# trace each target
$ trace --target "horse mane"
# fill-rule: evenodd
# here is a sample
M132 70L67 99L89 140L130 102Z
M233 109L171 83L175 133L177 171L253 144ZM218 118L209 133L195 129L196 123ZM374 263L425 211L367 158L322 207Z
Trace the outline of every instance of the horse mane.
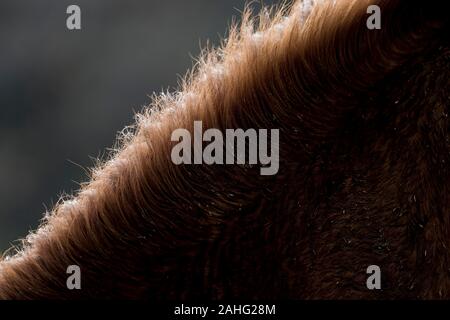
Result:
M122 131L115 153L92 170L90 180L72 197L63 199L46 215L40 227L28 236L14 254L7 253L0 262L0 299L29 299L124 298L128 299L259 298L425 298L450 297L450 280L448 276L450 226L448 117L449 68L448 24L442 4L397 0L341 0L333 1L297 1L274 8L263 8L257 16L245 9L240 24L233 25L220 48L206 50L175 92L155 95L147 108L136 116L136 124ZM258 166L230 165L174 165L171 160L171 133L182 127L192 132L195 120L201 120L205 128L276 128L280 130L280 170L275 176L260 176ZM381 264L387 289L380 293L365 289L365 266ZM68 290L66 286L68 265L79 265L82 273L82 290ZM379 31L366 28L367 7L374 4L381 8L382 26Z

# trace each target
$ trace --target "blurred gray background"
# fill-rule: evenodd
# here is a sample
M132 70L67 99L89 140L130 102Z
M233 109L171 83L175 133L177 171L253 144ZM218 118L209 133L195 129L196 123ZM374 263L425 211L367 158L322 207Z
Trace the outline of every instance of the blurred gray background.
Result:
M113 146L117 131L133 122L133 115L149 102L151 93L175 88L179 79L193 64L191 57L196 57L208 39L213 44L218 44L234 17L238 19L246 1L242 0L81 0L74 1L57 0L0 0L0 252L4 251L29 232L37 227L46 209L50 209L62 194L77 191L79 182L86 182L87 176L82 167L91 167L95 162L91 159L103 156L107 148ZM82 31L69 31L66 27L66 9L71 3L81 6ZM264 0L265 5L278 1ZM259 2L251 5L259 10Z

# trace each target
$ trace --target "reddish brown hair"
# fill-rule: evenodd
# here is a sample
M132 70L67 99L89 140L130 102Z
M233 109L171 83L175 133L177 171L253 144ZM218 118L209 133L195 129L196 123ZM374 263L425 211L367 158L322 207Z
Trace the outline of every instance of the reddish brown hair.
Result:
M450 298L449 258L450 230L449 170L450 154L448 109L450 86L448 28L442 5L437 3L395 0L317 1L310 14L301 1L274 11L265 10L255 19L246 10L241 26L232 28L226 42L221 48L205 53L178 93L155 96L150 107L137 117L136 127L123 135L120 150L93 172L91 181L74 197L58 204L35 233L28 236L21 250L0 262L0 299L63 298L155 298L159 299L228 298ZM192 130L193 120L202 120L204 128L280 128L280 170L276 176L260 176L259 168L244 166L174 165L171 161L171 134L177 127ZM382 290L369 291L365 286L366 268L374 263L382 269ZM66 289L66 267L75 264L82 268L82 290ZM370 31L366 26L367 6L376 3L382 11L382 29Z

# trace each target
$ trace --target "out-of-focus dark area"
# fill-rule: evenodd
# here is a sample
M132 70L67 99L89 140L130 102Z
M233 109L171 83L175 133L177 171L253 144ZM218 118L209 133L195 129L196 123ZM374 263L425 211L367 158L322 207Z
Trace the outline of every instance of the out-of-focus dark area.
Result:
M246 0L105 0L101 1L83 0L72 1L60 0L1 0L0 5L0 236L0 252L4 251L37 226L44 213L56 203L60 195L77 191L79 182L88 180L84 168L92 167L95 162L92 158L103 157L107 148L113 146L116 135L123 127L132 123L134 114L148 104L152 93L175 88L179 79L193 64L192 57L196 57L208 41L217 45L231 23L233 16L238 19ZM81 30L71 31L66 28L67 6L75 4L81 8ZM264 0L264 5L276 2Z

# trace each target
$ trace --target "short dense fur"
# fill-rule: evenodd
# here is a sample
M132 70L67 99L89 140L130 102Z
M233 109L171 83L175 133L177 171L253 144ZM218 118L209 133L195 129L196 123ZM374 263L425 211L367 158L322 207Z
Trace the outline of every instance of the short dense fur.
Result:
M107 162L94 171L91 181L73 199L61 202L46 219L38 231L27 238L21 252L0 262L0 299L60 298L203 299L241 298L296 299L327 298L450 298L450 139L449 135L450 49L447 35L449 30L443 1L369 0L317 1L311 12L302 1L273 12L265 10L253 21L246 12L240 28L233 28L223 48L205 54L178 94L156 96L150 108L138 117L135 131L124 135L123 147ZM179 128L192 129L194 120L202 120L204 128L280 128L280 172L275 176L260 176L257 166L175 165L170 160L172 130ZM382 291L366 289L366 267L373 264L380 265L382 273ZM80 265L82 273L82 290L67 290L66 285L66 267L73 264ZM382 30L368 30L366 26L368 4L379 4L382 14Z

